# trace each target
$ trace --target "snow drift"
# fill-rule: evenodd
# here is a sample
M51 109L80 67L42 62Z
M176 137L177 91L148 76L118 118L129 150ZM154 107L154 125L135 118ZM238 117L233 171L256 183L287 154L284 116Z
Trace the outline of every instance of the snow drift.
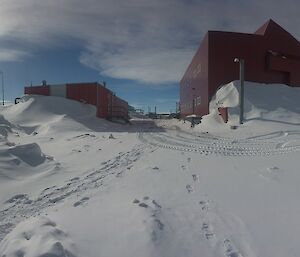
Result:
M245 82L244 119L245 122L258 121L266 121L284 123L288 123L296 125L300 125L300 107L299 103L300 95L300 87L291 87L280 84L269 84L271 85L248 82ZM203 117L201 127L208 129L214 129L215 126L222 127L229 127L223 121L218 111L218 108L223 107L227 107L229 116L228 125L238 125L239 121L239 98L240 86L238 81L235 81L221 87L220 88L212 99L209 106L210 113Z
M1 256L8 257L24 256L37 257L75 257L74 250L74 246L72 242L68 237L68 234L63 231L57 227L56 223L52 221L48 218L42 217L32 218L20 223L16 228L1 241L0 246L0 252Z

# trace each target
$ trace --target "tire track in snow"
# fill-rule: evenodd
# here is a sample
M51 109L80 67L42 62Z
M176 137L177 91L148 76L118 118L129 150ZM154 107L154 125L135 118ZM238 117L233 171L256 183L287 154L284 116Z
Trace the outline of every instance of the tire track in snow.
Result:
M290 153L300 150L300 144L287 144L282 137L280 132L277 141L275 137L259 139L255 138L243 139L230 139L213 137L202 135L204 136L194 136L195 135L184 136L182 134L172 135L171 133L151 132L144 133L142 131L137 137L143 142L158 147L173 150L188 152L196 152L200 154L207 155L211 154L225 156L265 156ZM285 140L289 142L288 138Z
M78 197L84 194L97 190L104 185L105 179L112 176L119 177L131 168L134 163L140 159L142 155L147 149L144 144L133 147L131 151L119 153L116 157L101 164L101 168L96 169L81 177L75 177L65 182L65 184L59 187L57 186L48 187L43 190L36 199L30 199L28 195L24 194L15 195L5 202L8 206L6 209L0 211L0 243L6 235L20 222L26 219L26 218L39 215L48 208L52 207L66 199L76 195ZM75 197L73 206L76 207L89 200L87 197L81 197L81 201L76 201Z

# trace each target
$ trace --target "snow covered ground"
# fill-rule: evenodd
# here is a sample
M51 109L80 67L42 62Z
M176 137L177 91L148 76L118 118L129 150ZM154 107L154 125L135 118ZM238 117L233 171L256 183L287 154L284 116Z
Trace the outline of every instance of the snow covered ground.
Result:
M23 102L0 109L0 257L22 256L31 257L94 257L98 256L147 257L159 256L164 257L200 256L211 257L266 257L299 256L300 249L299 240L300 229L299 214L300 177L299 170L300 144L300 113L299 108L300 90L278 85L273 87L271 95L262 87L247 85L246 118L244 125L231 130L230 125L237 125L238 112L232 107L229 124L222 124L218 115L211 114L204 118L204 123L191 129L188 123L175 120L133 120L131 125L113 123L95 118L95 107L61 98L37 96L23 98ZM226 92L239 90L233 83ZM225 92L218 92L216 103L224 96Z

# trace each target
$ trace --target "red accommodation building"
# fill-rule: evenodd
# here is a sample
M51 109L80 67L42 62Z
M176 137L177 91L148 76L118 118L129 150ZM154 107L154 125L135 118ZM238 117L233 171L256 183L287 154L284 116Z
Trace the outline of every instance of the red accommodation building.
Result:
M185 73L180 83L180 108L182 117L193 114L200 117L209 113L209 103L212 98L220 87L232 81L239 79L239 65L233 62L235 58L240 58L245 60L245 80L260 83L281 83L290 86L300 86L300 43L293 36L272 20L269 20L253 34L238 33L217 31L208 31ZM227 111L220 110L223 118L226 122L226 117Z
M54 96L64 97L73 100L89 104L96 106L97 110L97 117L109 119L114 118L119 118L128 119L128 103L122 99L118 97L110 90L103 85L96 82L90 83L71 83L55 85L31 86L24 89L25 94L35 95Z

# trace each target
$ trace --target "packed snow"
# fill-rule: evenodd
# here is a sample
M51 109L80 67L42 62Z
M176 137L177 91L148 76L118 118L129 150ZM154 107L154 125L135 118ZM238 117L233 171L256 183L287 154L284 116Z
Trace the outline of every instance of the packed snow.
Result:
M93 257L97 256L148 257L158 256L165 257L199 256L212 257L290 257L299 255L300 249L298 237L300 233L299 217L300 207L298 198L300 191L299 159L300 155L300 88L292 88L282 85L260 85L246 82L245 121L243 125L238 125L238 83L234 82L220 88L212 102L210 114L204 117L201 124L191 128L188 121L135 119L131 120L131 124L121 124L96 118L93 106L57 97L35 96L24 96L19 104L0 108L0 257L7 257ZM217 112L217 107L229 107L229 123L224 124Z

